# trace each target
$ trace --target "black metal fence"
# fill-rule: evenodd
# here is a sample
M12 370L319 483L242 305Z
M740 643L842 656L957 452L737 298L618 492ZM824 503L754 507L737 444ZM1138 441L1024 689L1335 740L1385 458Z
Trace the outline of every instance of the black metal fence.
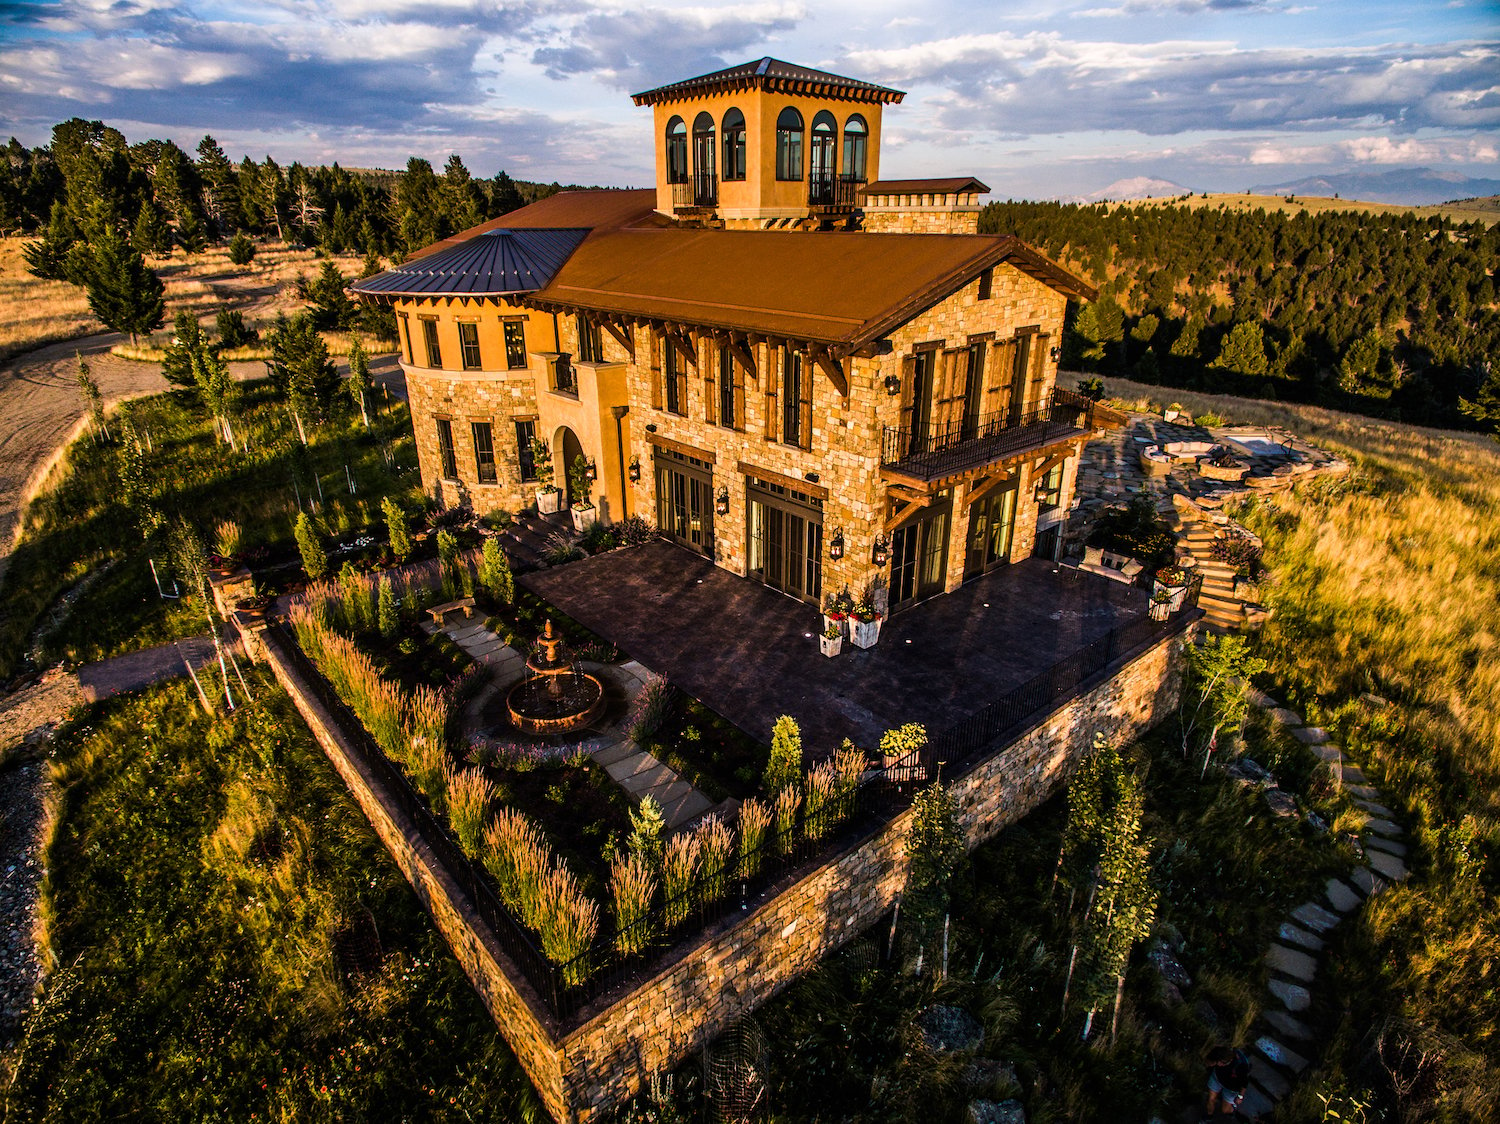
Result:
M808 178L808 204L813 207L837 209L853 209L856 205L858 192L865 184L864 180L845 175L836 175L830 172L811 172Z
M672 199L674 210L686 210L698 208L711 208L717 204L718 182L716 176L711 173L695 172L687 181L672 184Z
M777 825L774 814L759 845L741 854L737 844L725 869L700 876L670 899L658 899L627 933L615 932L605 905L599 935L589 950L569 963L553 964L541 950L536 939L503 905L486 870L472 862L398 767L391 762L301 649L284 624L266 632L267 642L315 695L340 730L357 764L375 777L457 885L471 909L490 930L501 948L556 1017L566 1020L590 1002L620 985L647 975L664 951L735 913L744 911L770 884L799 868L813 866L835 849L872 835L909 804L918 787L934 776L959 777L1080 692L1129 653L1181 632L1194 618L1201 577L1193 579L1180 611L1163 624L1142 618L1107 633L933 738L917 753L866 772L862 784L836 795L811 816L800 811L791 823Z

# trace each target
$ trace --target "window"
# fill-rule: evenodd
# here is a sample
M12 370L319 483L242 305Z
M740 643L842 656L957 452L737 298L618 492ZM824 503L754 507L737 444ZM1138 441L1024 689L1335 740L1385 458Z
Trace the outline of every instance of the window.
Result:
M442 363L438 337L436 320L431 318L422 318L422 322L427 359L427 366L431 368L442 368Z
M867 178L867 160L868 128L863 117L857 114L850 117L845 123L844 130L842 164L844 177L849 180L864 183Z
M705 111L695 117L693 132L693 168L695 204L701 206L712 205L716 200L716 136L714 119Z
M1050 510L1060 507L1062 483L1063 467L1060 463L1053 466L1047 474L1037 485L1037 499L1040 506L1043 510Z
M685 387L686 373L682 365L683 359L677 355L677 349L671 340L663 340L663 368L665 399L665 407L668 412L686 417Z
M481 484L493 484L497 482L497 477L494 453L492 428L490 422L472 422L472 431L475 455L477 481Z
M734 374L734 361L730 346L726 343L721 343L718 349L718 372L719 424L730 429L737 428L738 418L738 411L736 407L736 390Z
M503 325L503 332L507 369L514 370L528 367L524 330L524 320L506 320Z
M564 393L576 395L577 391L576 375L571 360L571 356L567 353L559 353L552 364L552 389Z
M809 203L816 205L829 205L835 202L834 184L835 170L835 148L837 128L835 120L831 113L823 111L814 116L809 154Z
M398 314L399 323L406 362L410 365L414 365L415 361L412 346L409 325L409 317L405 312Z
M441 466L441 473L444 479L458 479L451 421L440 417L437 421L438 444Z
M666 132L666 167L668 184L688 183L687 141L687 131L685 123L681 117L674 116L668 124Z
M723 144L722 179L728 181L743 181L746 177L746 134L744 114L736 108L731 108L725 114L722 122Z
M514 422L516 437L520 478L523 483L535 481L537 477L535 461L532 449L532 443L535 438L535 422L531 420L523 420Z
M979 276L978 289L978 300L990 300L992 295L993 275L993 268L983 270Z
M578 336L578 357L580 361L598 363L603 362L602 334L599 325L579 316L576 320Z
M777 125L776 179L786 181L800 181L803 177L803 120L799 112L793 107L787 107L778 116Z
M782 408L782 443L803 448L810 448L810 398L808 391L804 354L787 347L783 353Z
M471 322L460 322L458 326L461 349L462 366L464 370L481 370L481 357L478 334L478 324Z

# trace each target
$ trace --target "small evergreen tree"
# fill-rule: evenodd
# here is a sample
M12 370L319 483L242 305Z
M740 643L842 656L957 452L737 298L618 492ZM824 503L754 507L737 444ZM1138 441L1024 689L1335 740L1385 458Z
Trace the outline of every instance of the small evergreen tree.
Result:
M26 243L21 250L29 272L42 279L68 281L79 285L83 282L74 276L70 266L70 254L81 236L60 199L51 205L50 217L38 240Z
M482 558L480 568L480 583L500 604L511 604L514 599L514 579L508 560L497 538L490 537L485 539L482 550Z
M370 425L368 404L370 392L374 384L369 368L368 357L360 338L357 334L352 340L348 357L349 371L347 386L350 394L360 413L364 427L368 429Z
M108 441L109 435L101 392L97 382L92 376L89 364L82 358L80 353L74 352L78 365L76 380L86 410L89 416L96 443L102 437Z
M1203 730L1204 772L1221 736L1238 730L1248 709L1247 690L1251 679L1268 666L1263 658L1253 655L1246 637L1234 635L1205 636L1201 645L1185 644L1184 649L1187 659L1187 679L1181 694L1180 710L1183 752L1185 757L1191 752L1193 739Z
M382 508L387 527L391 551L398 561L404 561L411 551L412 543L406 521L406 517L399 504L391 497L387 496L382 501Z
M307 443L307 423L321 420L329 413L335 395L341 387L342 379L330 358L327 346L306 314L291 318L279 317L268 338L272 354L269 373L272 384L284 395L303 444Z
M228 256L231 263L237 266L244 267L252 261L256 252L255 243L243 232L237 232L230 241L228 247Z
M107 328L130 335L133 344L141 333L148 333L161 326L165 313L164 286L159 276L147 266L141 254L129 246L112 230L107 232L92 244L87 265L85 286L90 309Z
M379 582L377 618L380 635L387 641L393 640L399 631L400 623L397 601L393 583L388 575L382 575Z
M328 558L310 516L305 512L299 512L295 527L295 536L301 556L304 570L309 578L315 581L323 577L328 572Z
M187 309L179 309L174 316L173 327L173 338L167 349L162 362L162 376L174 386L186 389L196 389L197 382L194 372L194 359L202 347L201 331L196 315Z
M216 333L218 337L217 348L224 350L231 350L249 346L257 341L259 337L258 331L248 326L241 311L222 307L216 313Z
M131 243L135 249L143 255L164 256L171 251L171 238L166 226L150 200L143 200L136 221L132 230Z
M958 806L948 789L937 781L917 794L913 802L906 842L908 872L901 905L901 917L919 942L925 944L935 933L949 906L951 883L966 863L965 835L958 818Z
M1484 369L1484 378L1473 400L1459 398L1459 408L1462 413L1480 423L1492 426L1497 432L1493 435L1500 441L1500 364L1492 364L1485 360Z
M323 330L341 330L351 327L357 319L360 309L344 294L347 280L334 262L325 259L318 276L307 288L307 294L310 304L309 314L315 326Z
M1241 374L1264 376L1270 373L1262 328L1258 322L1243 321L1234 325L1222 343L1218 356L1208 366L1212 368L1222 369Z
M651 872L660 873L664 851L663 837L666 826L662 811L655 798L648 794L642 800L638 809L630 813L631 832L626 843L629 853L644 863Z
M767 793L774 795L779 794L783 789L799 784L802 770L802 746L799 726L793 717L783 715L778 718L773 729L770 756L763 777L763 786Z

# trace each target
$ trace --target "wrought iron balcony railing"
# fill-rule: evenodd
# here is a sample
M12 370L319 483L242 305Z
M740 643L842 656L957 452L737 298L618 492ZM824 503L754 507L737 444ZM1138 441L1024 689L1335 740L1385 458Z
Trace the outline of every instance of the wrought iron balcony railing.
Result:
M948 424L919 427L885 427L882 451L882 465L928 481L983 467L1051 445L1092 428L1091 420L1094 403L1084 396L1060 389L1053 391L1045 404L1025 412L1008 410L967 416Z
M672 184L674 211L685 211L711 208L717 206L717 179L714 175L705 173L694 173L688 181Z
M813 207L834 210L852 210L856 206L857 192L865 183L864 179L849 176L813 172L808 178L808 203Z

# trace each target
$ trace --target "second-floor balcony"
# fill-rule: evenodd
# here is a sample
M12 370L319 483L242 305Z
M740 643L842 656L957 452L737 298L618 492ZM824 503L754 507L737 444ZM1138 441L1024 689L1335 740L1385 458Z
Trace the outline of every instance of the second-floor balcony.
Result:
M1025 411L1008 410L985 414L968 414L952 423L912 427L884 427L881 467L927 484L977 471L1063 443L1090 431L1097 425L1110 424L1116 413L1080 394L1055 388L1044 404Z
M813 172L808 177L808 205L816 209L834 211L852 210L856 207L857 193L865 184L865 180L847 175Z
M672 199L674 212L691 212L716 208L718 182L714 175L706 173L694 173L687 181L672 183Z

